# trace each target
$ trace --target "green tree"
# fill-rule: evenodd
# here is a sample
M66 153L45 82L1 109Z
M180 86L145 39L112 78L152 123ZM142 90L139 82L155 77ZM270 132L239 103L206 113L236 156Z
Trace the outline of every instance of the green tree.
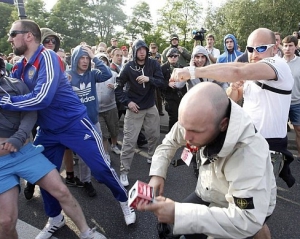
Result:
M164 32L164 35L168 36L173 33L177 33L182 40L184 46L186 46L188 41L190 41L192 37L192 30L201 28L200 24L202 17L203 9L199 3L195 0L191 0L187 1L183 0L167 0L166 4L159 11L158 25L160 29Z
M28 19L30 19L34 21L41 27L46 27L47 25L47 19L49 18L49 14L46 10L45 8L45 4L43 0L26 0L25 5L26 14Z
M281 33L282 37L289 35L297 28L300 3L300 0L230 0L217 9L211 8L208 9L207 16L205 22L205 27L209 29L211 33L215 35L217 41L215 45L223 51L223 37L229 33L233 34L237 37L239 44L244 50L247 44L247 38L252 31L260 27L264 27Z
M10 53L12 51L10 45L7 41L8 37L7 35L11 26L12 20L11 15L14 10L16 15L16 9L14 5L7 4L3 3L0 3L0 19L1 23L0 28L0 52L4 52L6 54Z
M97 36L94 32L92 28L90 27L93 23L89 17L91 15L89 5L87 0L57 0L59 1L55 4L50 13L48 27L61 35L62 43L62 47L64 47L67 51L76 46L81 42L86 42L90 45L96 44L97 40Z
M108 0L91 0L90 11L89 15L87 16L91 19L93 31L96 33L99 38L99 40L108 43L112 37L118 37L121 33L117 32L116 29L118 27L124 27L126 23L126 16L122 10L124 6L125 0L116 0L112 1Z
M132 40L140 36L144 39L150 34L152 27L151 19L151 15L149 6L150 5L143 1L133 7L133 11L132 15L129 19L128 23L125 28L126 29L126 33L129 35Z

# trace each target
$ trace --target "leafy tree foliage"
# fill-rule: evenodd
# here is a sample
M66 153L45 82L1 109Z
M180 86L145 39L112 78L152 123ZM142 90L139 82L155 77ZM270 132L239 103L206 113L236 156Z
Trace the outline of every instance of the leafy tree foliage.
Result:
M41 27L46 27L47 23L47 20L49 16L49 14L46 10L45 8L45 4L43 0L26 0L25 5L26 14L28 17L28 19L30 19L34 21Z
M247 44L247 38L252 31L260 27L264 27L281 33L282 38L288 35L292 34L292 32L298 28L297 24L298 24L300 4L300 0L228 0L224 5L219 8L215 9L211 7L208 10L205 25L211 33L215 35L217 42L217 47L223 50L223 37L229 33L233 34L237 37L239 44L244 50Z
M69 49L76 46L81 42L86 42L91 45L96 44L97 40L97 35L90 26L93 24L90 18L90 14L88 2L87 0L58 0L52 10L49 18L48 27L57 32L61 34L62 42L62 47Z
M12 5L1 3L0 4L0 15L1 19L0 32L0 52L5 52L3 53L7 54L12 51L11 50L10 44L7 41L8 37L7 35L10 28L11 19L10 17L14 9L16 11L14 6Z
M130 36L131 40L135 39L139 36L140 36L144 39L149 35L152 27L151 20L151 15L149 6L150 5L143 1L139 3L133 8L133 12L132 15L129 19L129 21L125 28L128 35Z
M183 37L182 41L184 46L186 45L186 41L191 39L192 35L191 34L193 29L201 29L200 22L202 9L197 0L192 0L187 1L183 0L167 0L166 5L160 10L159 15L158 26L162 29L164 33L167 37L173 33L178 33L179 37Z
M180 38L180 44L187 47L191 52L193 45L192 30L199 30L202 26L216 37L216 46L223 51L223 37L230 32L236 36L241 47L245 49L247 38L252 31L259 27L265 27L281 33L282 38L298 29L300 0L227 0L224 4L217 8L213 6L213 0L209 0L210 4L207 10L205 20L202 20L203 10L198 0L167 0L166 4L158 11L158 21L154 24L147 2L141 1L134 7L131 15L125 15L123 11L125 0L59 0L50 12L46 12L44 0L24 0L27 18L34 20L42 27L48 27L61 34L63 47L68 50L83 41L91 45L98 44L100 40L108 43L112 37L120 38L120 44L125 44L127 39L131 40L136 37L144 39L147 44L154 42L159 46L161 52L169 43L169 35L176 32ZM11 53L11 48L7 40L7 34L13 21L19 19L16 6L0 3L0 18L1 22L0 33L0 52Z
M95 33L99 36L99 40L108 43L111 38L117 35L116 31L116 27L124 27L126 23L126 16L122 10L124 6L124 0L116 0L112 1L108 0L92 0L89 8L90 12L89 16L92 22L92 27Z

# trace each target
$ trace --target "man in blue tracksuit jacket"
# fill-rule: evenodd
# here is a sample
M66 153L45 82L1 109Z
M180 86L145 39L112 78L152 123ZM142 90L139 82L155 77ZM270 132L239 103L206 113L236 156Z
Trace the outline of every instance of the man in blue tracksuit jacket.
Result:
M38 115L37 124L39 127L34 143L35 145L42 144L45 149L43 153L48 159L60 169L65 148L68 147L82 157L91 170L94 177L99 181L103 182L112 192L115 198L120 202L127 225L135 222L135 212L128 207L128 202L127 191L121 184L116 173L110 166L106 159L102 144L102 139L89 118L85 107L74 92L63 69L63 64L58 55L54 52L46 49L40 44L41 34L39 27L35 22L24 19L13 23L8 40L11 44L16 55L24 55L23 59L16 64L13 69L12 76L25 82L31 92L25 95L13 96L4 96L0 98L0 106L4 109L16 111L38 111ZM46 226L43 231L45 234L36 238L50 238L53 232L65 224L52 219L57 217L61 218L61 207L56 199L42 189L45 209L47 214L50 218ZM100 71L91 74L102 74ZM107 77L110 78L111 74L107 72Z

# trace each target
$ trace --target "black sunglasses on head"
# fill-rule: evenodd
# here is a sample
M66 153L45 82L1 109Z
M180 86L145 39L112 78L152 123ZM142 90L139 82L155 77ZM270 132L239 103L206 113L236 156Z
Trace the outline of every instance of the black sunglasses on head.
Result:
M17 30L13 30L9 32L8 36L13 37L11 38L15 38L18 34L24 34L29 32L30 31Z
M48 44L48 43L52 42L52 44L56 44L56 40L53 38L45 38L43 42L44 44Z

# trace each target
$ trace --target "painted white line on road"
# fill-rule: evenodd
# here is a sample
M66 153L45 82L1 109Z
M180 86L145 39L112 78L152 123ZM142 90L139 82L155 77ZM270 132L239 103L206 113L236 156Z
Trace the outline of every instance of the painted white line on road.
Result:
M34 227L27 223L23 221L19 220L17 222L17 230L19 238L20 239L32 239L36 237L40 231L38 228ZM59 238L53 237L50 238L53 239L57 239Z

